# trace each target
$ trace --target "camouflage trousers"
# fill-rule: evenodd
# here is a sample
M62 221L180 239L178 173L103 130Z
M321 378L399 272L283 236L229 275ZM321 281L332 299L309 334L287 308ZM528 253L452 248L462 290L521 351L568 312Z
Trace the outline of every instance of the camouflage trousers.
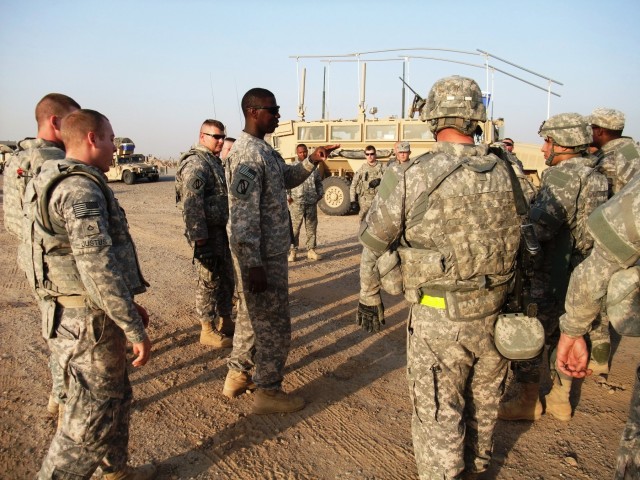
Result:
M407 370L410 394L413 405L412 432L415 455L420 479L459 479L463 472L477 472L486 470L491 459L493 443L493 433L496 424L499 400L503 391L506 372L506 362L495 349L493 338L493 327L497 315L470 321L450 321L444 310L413 304L411 308L408 327Z
M631 399L628 420L622 435L616 461L616 470L614 476L614 480L632 480L640 478L640 366L636 371L636 375L635 384Z
M211 268L206 267L196 259L195 262L198 275L198 281L196 293L196 312L201 323L214 321L217 317L231 315L232 309L232 301L235 289L235 283L230 251L226 233L223 229L222 231L210 231L210 241L215 242L215 248L218 253L215 264Z
M294 202L289 205L289 209L292 223L293 237L292 245L297 249L299 244L299 237L302 223L304 219L306 234L306 246L308 251L316 248L316 235L318 223L317 210L317 204L306 204L298 202Z
M233 255L233 264L238 282L237 289L238 296L236 324L234 336L233 348L227 363L230 370L249 372L255 367L253 381L261 388L279 388L283 378L284 367L288 356L291 340L291 324L288 295L288 270L287 253L266 259L262 259L268 285L267 289L264 293L255 294L248 291L248 269L242 269L239 264L237 258Z
M38 475L38 479L89 479L99 465L105 473L121 470L126 464L128 459L129 422L132 392L126 369L126 339L124 333L103 311L86 308L64 308L57 305L56 316L56 337L48 341L53 356L63 371L67 394L63 419L53 439Z
M64 404L66 400L66 389L64 377L64 372L57 360L53 355L50 355L49 362L49 368L51 373L52 379L52 386L51 395L58 404Z
M359 217L360 223L364 219L369 210L374 199L375 195L361 195L358 197L359 211Z

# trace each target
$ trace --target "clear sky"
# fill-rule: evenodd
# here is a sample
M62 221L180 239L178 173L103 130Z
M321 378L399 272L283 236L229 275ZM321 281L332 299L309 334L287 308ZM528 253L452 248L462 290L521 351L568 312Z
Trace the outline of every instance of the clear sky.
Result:
M274 92L281 107L282 120L297 119L298 87L297 70L306 67L306 119L320 119L324 67L328 70L328 111L332 118L356 118L358 100L358 63L289 58L293 56L336 55L392 49L437 48L476 52L477 48L563 83L551 88L562 96L551 98L551 114L575 111L586 115L600 105L621 110L627 114L626 134L640 140L640 103L638 99L640 72L640 2L634 0L447 1L415 0L378 1L342 0L305 1L199 0L80 1L0 0L0 140L13 140L35 135L34 106L48 92L67 93L84 107L95 109L109 117L117 135L133 138L137 152L176 158L196 140L199 127L205 118L217 118L227 125L227 135L238 136L243 125L238 105L243 94L252 87L264 87ZM505 118L507 135L519 142L538 143L537 129L547 114L547 94L497 71L488 86L484 69L454 63L412 58L407 63L407 77L412 87L425 97L435 79L454 74L474 77L485 91L493 86L493 116ZM482 56L415 50L360 56L367 64L366 105L378 107L378 118L400 114L402 61L397 60L399 55L439 57L476 64L485 62ZM491 58L489 64L547 88L547 81Z

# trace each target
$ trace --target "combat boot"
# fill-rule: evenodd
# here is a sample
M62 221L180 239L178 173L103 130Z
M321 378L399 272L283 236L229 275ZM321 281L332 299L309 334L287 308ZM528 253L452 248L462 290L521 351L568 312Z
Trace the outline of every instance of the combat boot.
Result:
M216 320L216 329L222 334L229 337L233 337L235 330L235 323L230 315L219 316Z
M266 389L258 388L254 395L254 400L252 408L252 413L257 414L286 413L298 411L305 407L305 403L304 398L285 393L282 389Z
M253 382L249 374L246 372L235 370L229 370L226 377L222 394L230 398L233 398L243 394L248 390L255 390L257 386Z
M292 248L291 248L288 255L288 262L295 262L296 260L296 250Z
M50 395L48 401L47 409L48 413L54 416L58 415L59 408L59 404L58 403L55 399L54 395Z
M150 480L156 477L156 468L151 464L146 464L135 468L128 465L124 468L116 472L103 474L103 480Z
M310 249L307 254L307 258L310 260L315 261L322 260L323 256L316 253L315 249Z
M200 337L200 343L204 345L212 346L216 348L231 348L233 343L232 339L215 330L210 322L203 322L202 325L202 329Z
M543 407L539 397L539 383L518 383L519 389L515 397L499 405L498 418L505 420L525 420L534 421L539 419L542 414Z
M545 398L546 402L546 413L549 413L559 420L567 422L571 420L572 412L572 408L570 402L570 393L572 381L570 377L561 376L561 378L555 376L552 388Z

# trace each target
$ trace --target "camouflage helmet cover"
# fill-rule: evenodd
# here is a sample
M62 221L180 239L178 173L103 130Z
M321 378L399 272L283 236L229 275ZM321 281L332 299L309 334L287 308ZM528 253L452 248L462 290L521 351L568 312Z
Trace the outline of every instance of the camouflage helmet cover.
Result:
M441 79L435 82L428 95L426 102L426 107L423 111L422 119L431 121L432 126L436 126L434 120L445 118L458 118L477 122L486 120L486 109L482 99L482 93L479 86L473 79L459 76L449 76Z
M549 137L553 139L556 144L565 147L576 147L589 145L592 141L592 129L588 119L577 113L563 113L551 117L542 123L538 133L543 138Z

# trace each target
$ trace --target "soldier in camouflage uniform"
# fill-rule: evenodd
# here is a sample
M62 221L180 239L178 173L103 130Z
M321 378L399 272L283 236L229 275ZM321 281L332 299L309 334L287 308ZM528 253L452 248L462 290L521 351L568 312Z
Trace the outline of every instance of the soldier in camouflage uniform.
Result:
M315 169L303 183L297 187L289 190L288 201L292 224L293 241L289 252L288 261L293 262L296 260L301 226L304 219L307 239L307 258L314 261L322 259L322 256L316 253L316 235L318 222L317 213L317 203L322 199L324 192L321 176L319 170ZM296 148L296 154L300 162L304 161L308 155L308 150L305 144L299 144Z
M286 189L293 188L302 183L315 168L315 163L325 159L330 151L337 147L318 147L309 158L293 165L286 164L283 159L264 139L265 135L274 131L278 124L279 108L272 92L261 88L254 88L245 93L241 104L245 119L244 131L236 141L230 155L227 182L229 186L229 217L228 230L239 299L233 349L228 361L229 370L223 389L224 396L235 397L257 386L252 411L259 414L296 411L305 407L303 398L285 393L282 389L283 371L290 347L291 327L288 298L288 274L287 253L291 243L290 239ZM250 372L255 366L255 372L251 380Z
M208 119L204 121L200 129L199 142L181 157L175 177L176 199L178 207L182 210L183 219L185 223L185 235L190 245L194 250L194 261L198 275L198 282L196 294L196 311L201 323L200 343L218 348L231 348L234 325L231 317L232 309L232 300L235 286L226 226L228 219L228 195L224 168L218 155L221 151L225 137L225 127L220 121Z
M65 117L61 131L67 154L66 159L45 162L33 183L33 196L25 198L25 205L34 206L30 229L23 229L32 238L32 253L24 263L29 266L28 277L40 300L43 331L53 355L63 370L68 394L62 421L45 458L38 479L89 478L100 465L105 479L112 480L153 478L155 469L151 464L135 469L127 466L130 406L132 401L132 392L127 373L126 342L133 343L134 367L144 366L150 358L151 344L144 327L149 318L144 308L134 303L134 295L145 291L148 285L142 276L124 213L107 184L104 174L110 167L115 148L113 130L107 118L92 110L79 110Z
M566 313L560 318L560 328L561 332L557 354L557 368L566 375L581 378L592 372L586 367L590 357L584 336L589 332L598 316L612 276L629 267L636 268L640 259L640 174L636 174L622 190L604 205L593 213L589 219L589 229L595 240L594 248L588 258L574 270L569 285L565 305ZM632 395L628 420L622 435L616 465L615 480L630 480L640 478L640 365L636 372L635 385ZM640 328L640 318L637 310L629 312L629 325L637 333Z
M412 160L404 169L397 166L387 169L378 194L361 226L360 241L364 245L360 270L361 289L356 322L367 331L377 331L384 322L384 310L380 293L381 279L376 264L384 254L398 255L405 298L409 301L407 373L413 408L412 430L415 455L420 479L459 479L465 474L487 470L492 454L492 439L507 366L493 343L493 327L506 296L513 274L520 236L520 220L517 214L509 164L488 152L487 145L474 145L473 136L486 115L479 86L473 79L455 76L436 81L428 96L424 113L437 140L434 151Z
M572 269L586 257L594 243L586 228L586 221L590 213L606 200L607 190L606 178L594 169L598 159L588 154L587 149L592 140L592 134L587 119L576 113L564 113L552 117L542 124L539 133L544 140L542 150L549 168L543 172L540 189L531 206L529 221L534 227L542 248L543 260L534 272L531 290L532 301L538 306L538 317L545 329L546 343L550 348L552 355L558 340L558 319L562 313L567 284ZM506 420L537 420L542 415L542 404L539 398L542 354L532 360L511 363L518 386L516 396L500 405L499 418ZM571 378L557 373L550 361L553 387L546 399L546 411L562 421L570 421L572 412L569 397L571 385ZM593 337L609 335L605 324L593 333Z
M359 216L361 222L366 215L377 192L382 177L384 173L384 167L382 163L377 160L377 153L374 146L368 145L365 149L366 162L355 173L352 180L350 188L350 197L351 205L354 210L359 208Z
M68 96L57 93L50 93L42 98L36 106L35 115L38 127L37 138L33 139L25 139L18 143L18 148L8 161L4 180L3 195L4 225L8 232L20 240L21 244L26 241L29 250L28 240L23 238L23 200L27 186L39 172L44 162L64 158L65 154L60 133L61 120L70 113L80 108L77 102ZM63 372L58 368L58 364L50 358L49 367L52 374L52 391L50 395L47 410L52 414L58 413L59 405L64 403L65 393L63 377ZM27 268L21 263L21 255L18 255L18 264L23 271Z

